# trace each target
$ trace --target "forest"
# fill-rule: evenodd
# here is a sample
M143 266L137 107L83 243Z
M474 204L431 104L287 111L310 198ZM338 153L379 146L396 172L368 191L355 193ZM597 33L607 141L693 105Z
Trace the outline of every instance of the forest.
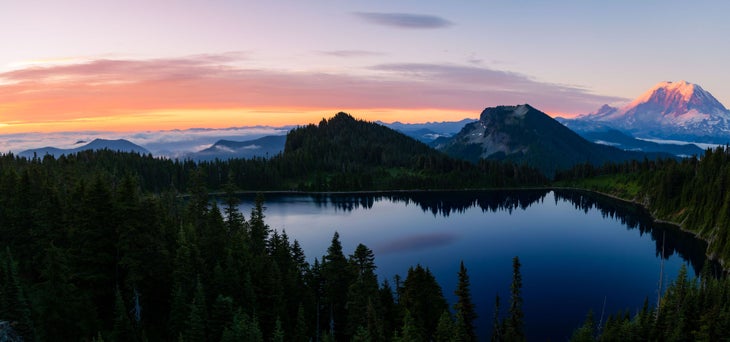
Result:
M140 173L115 179L111 166L103 161L108 152L101 152L83 160L74 173L59 166L58 161L14 159L15 167L4 167L0 179L0 242L3 248L0 266L0 319L16 322L15 329L28 341L156 341L160 340L181 341L419 341L427 339L448 340L476 340L473 323L475 318L467 271L463 264L453 272L458 280L458 301L450 307L429 268L417 265L406 270L404 278L396 277L393 283L376 279L373 251L361 244L347 257L335 233L326 255L309 263L297 241L291 241L285 232L274 231L266 224L262 197L247 216L239 211L233 183L225 184L224 206L211 202L202 168L193 170L189 178L190 196L184 199L171 190L158 193L143 190ZM519 260L515 259L515 276L508 314L499 319L502 336L522 336L520 301ZM111 160L125 159L112 153Z
M713 149L707 149L701 158L693 157L680 160L666 159L635 161L618 164L610 163L597 167L586 164L580 165L556 175L555 184L582 188L606 193L637 202L649 209L653 216L659 219L676 223L709 243L708 255L724 263L730 260L730 192L730 146L721 147Z
M728 238L730 149L708 150L702 158L634 161L597 167L586 163L556 174L552 183L533 168L506 163L480 161L477 165L451 159L415 141L343 115L291 131L284 153L269 159L237 160L194 163L112 151L86 151L66 156L25 159L9 154L0 154L0 320L13 322L14 329L28 341L423 341L524 340L519 258L513 260L513 282L504 307L495 307L491 336L474 336L474 310L466 265L454 265L457 303L448 303L428 265L414 265L394 279L377 279L373 252L362 244L347 256L335 233L326 254L309 262L298 242L266 225L263 197L248 213L239 212L236 190L347 190L502 188L532 186L570 186L613 194L645 205L655 217L677 222L710 242L709 252L723 261L730 255ZM592 312L572 336L572 341L717 340L730 330L729 281L705 269L699 278L690 278L685 269L666 290L656 306L647 301L640 312L619 312L597 323ZM212 202L210 194L217 194L222 200Z

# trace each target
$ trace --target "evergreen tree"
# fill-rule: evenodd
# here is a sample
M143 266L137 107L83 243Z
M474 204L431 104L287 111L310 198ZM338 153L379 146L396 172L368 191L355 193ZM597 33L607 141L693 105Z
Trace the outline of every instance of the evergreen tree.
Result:
M238 208L239 203L239 199L235 192L236 191L235 178L233 172L228 172L228 181L224 186L225 193L224 202L224 211L227 228L229 235L244 229L245 221L243 214L241 214Z
M113 330L111 336L111 340L123 342L130 341L135 341L137 340L133 325L127 313L128 312L121 294L118 288L115 292L115 314Z
M409 269L401 291L400 303L402 308L408 310L412 316L414 327L420 331L419 334L428 339L432 338L435 332L439 319L444 311L448 309L448 305L444 297L441 289L431 271L418 265Z
M324 305L326 322L330 322L329 328L334 331L334 338L337 340L346 340L346 322L347 312L346 307L348 290L351 282L351 277L349 271L348 263L343 253L341 244L339 240L339 235L336 231L333 236L331 244L328 248L327 253L323 258L322 271L324 282Z
M368 324L368 306L372 306L378 295L378 287L377 278L374 272L375 269L374 256L373 252L363 244L359 244L349 261L355 275L355 280L349 288L347 297L348 323L348 334L353 335L359 326L366 327L372 325L376 323ZM377 336L374 331L371 331L371 338ZM372 316L375 316L375 308L373 308ZM376 321L376 316L371 318Z
M275 323L275 326L271 339L272 342L284 342L285 340L285 336L284 331L282 327L281 322L278 318Z
M81 340L84 336L93 334L92 331L99 331L95 313L87 308L93 308L90 298L70 281L70 269L67 262L67 253L51 244L46 251L41 273L41 282L37 285L35 290L37 303L37 317L42 317L38 325L40 336L39 340L76 341Z
M300 305L298 309L297 316L296 324L294 328L294 332L291 340L294 342L305 342L309 341L307 325L307 321L305 315L305 311L303 305Z
M417 325L409 310L406 309L403 321L402 334L399 340L401 342L417 342L424 341L425 339L421 329Z
M26 291L22 285L18 274L17 265L8 247L5 251L5 258L0 257L0 302L2 317L7 320L14 322L15 328L18 334L28 341L33 341L35 338L35 328L31 316L31 307L26 295Z
M454 323L448 311L444 311L439 320L434 338L434 341L439 342L453 342L457 341L457 335L455 330Z
M592 310L591 312L590 310L583 325L583 326L574 332L570 340L572 342L590 342L595 341L595 323Z
M189 312L190 312L187 323L187 328L185 336L185 340L189 342L206 341L207 339L206 324L208 321L204 290L200 280L198 279L196 287L195 295L191 304Z
M234 312L233 311L233 299L230 297L218 295L211 309L209 324L210 329L209 337L211 341L219 341L222 337L223 331L231 326L233 319Z
M381 309L381 322L383 329L383 336L392 336L397 327L395 323L398 319L398 308L395 302L392 289L386 278L381 285L379 292L379 305Z
M351 342L371 342L373 341L367 329L366 329L362 326L358 326L351 340Z
M495 297L495 304L494 309L492 326L491 341L493 342L502 341L502 323L500 317L500 298L498 294Z
M257 256L261 256L266 254L267 241L271 231L269 226L264 221L265 216L264 213L264 199L262 194L258 194L255 200L255 205L251 212L249 223L249 236L250 240L249 245L252 255Z
M264 340L263 336L258 326L258 322L256 318L250 319L248 315L240 311L235 315L232 326L224 330L221 342L236 342L240 341L255 342L263 342Z
M513 257L513 278L511 286L511 298L509 310L509 315L506 321L506 325L504 333L504 339L507 341L524 341L525 339L523 328L524 324L523 319L521 290L522 286L522 278L520 272L521 265L517 256Z
M477 316L475 306L472 301L470 290L470 283L468 274L463 262L460 263L460 269L458 273L458 277L459 281L456 289L454 293L457 297L457 303L453 304L456 311L457 319L457 331L459 335L458 338L462 341L475 341L477 340L475 332L474 322Z

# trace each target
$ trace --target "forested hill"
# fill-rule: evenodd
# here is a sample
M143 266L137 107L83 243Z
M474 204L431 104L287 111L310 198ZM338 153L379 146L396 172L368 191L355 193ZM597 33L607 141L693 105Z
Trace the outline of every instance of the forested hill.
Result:
M424 160L428 159L432 163L442 164L447 169L456 163L445 155L432 149L426 145L401 133L381 125L356 119L346 113L340 112L330 119L322 119L318 126L313 124L292 130L287 137L284 154L288 158L294 158L302 160L306 166L313 166L322 171L336 171L359 170L380 166L385 167L397 167L420 168L424 167Z
M322 119L318 125L312 124L294 129L288 134L284 152L271 160L270 165L277 168L290 187L299 190L363 190L465 188L495 187L544 184L547 180L537 170L509 163L483 162L475 164L452 158L408 136L379 124L356 119L345 113L341 112L329 119Z

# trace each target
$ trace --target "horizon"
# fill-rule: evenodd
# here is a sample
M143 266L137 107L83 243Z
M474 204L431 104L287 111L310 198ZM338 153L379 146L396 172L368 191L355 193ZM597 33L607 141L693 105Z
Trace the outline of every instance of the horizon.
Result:
M81 0L63 4L49 1L10 4L0 15L1 36L8 46L22 47L0 56L0 135L102 131L121 133L258 126L289 126L316 123L341 111L367 121L414 123L453 121L478 117L483 108L527 103L549 115L567 117L591 113L606 103L613 106L626 104L659 82L687 80L711 92L722 103L730 103L730 88L717 70L724 69L723 46L714 54L676 54L675 46L707 45L722 40L730 27L717 8L729 4L709 2L689 5L678 1L661 2L662 6L622 1L599 5L568 1L548 5L539 2L468 4L455 8L430 0L415 4L378 1L363 3L296 2L288 1L213 4L189 0L170 5L133 0L123 4ZM667 27L669 21L683 23Z

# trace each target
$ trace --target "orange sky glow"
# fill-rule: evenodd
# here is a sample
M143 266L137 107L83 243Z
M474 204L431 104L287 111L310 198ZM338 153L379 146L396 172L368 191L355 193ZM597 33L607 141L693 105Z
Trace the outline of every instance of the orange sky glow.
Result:
M536 82L520 76L476 68L447 67L430 65L380 65L379 75L370 77L312 72L308 73L250 69L234 64L235 60L225 56L204 55L169 59L135 60L93 60L85 62L57 64L30 64L26 67L0 73L0 133L106 130L117 131L161 130L195 128L217 128L261 125L276 126L315 123L340 111L344 111L364 120L391 122L457 121L466 118L477 118L482 109L491 105L529 103L548 113L575 113L578 108L597 108L598 104L614 99L584 93L580 90ZM572 96L577 98L567 105L563 99Z

